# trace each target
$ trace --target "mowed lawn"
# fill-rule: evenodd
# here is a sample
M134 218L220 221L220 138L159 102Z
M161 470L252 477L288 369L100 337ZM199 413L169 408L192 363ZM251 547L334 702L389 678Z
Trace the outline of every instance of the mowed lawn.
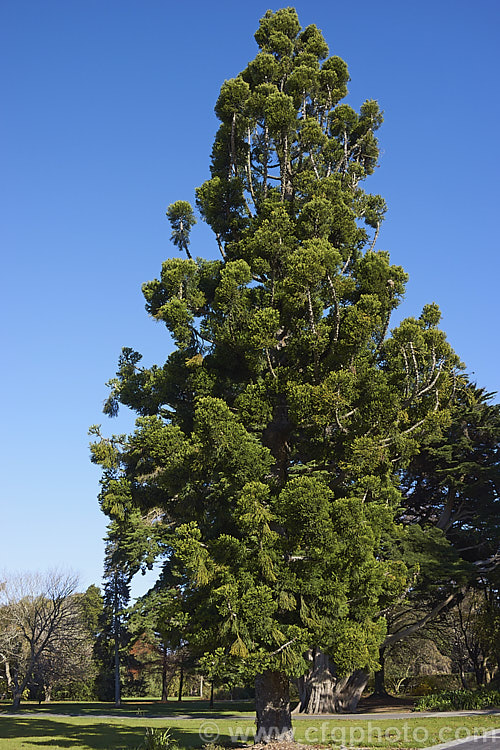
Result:
M47 714L57 714L87 716L98 716L102 715L122 717L126 715L134 717L163 717L188 716L193 718L202 717L219 717L238 715L254 716L255 710L253 701L217 701L214 708L210 709L208 701L197 699L184 699L180 702L170 698L167 704L154 699L139 699L124 700L118 709L112 702L54 702L38 704L34 701L25 701L21 703L20 713L28 712L40 715ZM6 701L0 701L0 713L10 710L10 703Z
M199 702L197 707L187 702L179 706L145 703L139 708L157 716L145 716L115 715L107 719L97 717L97 712L108 713L109 705L103 704L57 704L39 709L29 705L24 708L34 709L29 717L1 715L6 705L0 707L0 750L11 750L53 748L120 750L137 748L142 743L146 726L170 727L182 748L200 747L209 742L238 746L252 743L255 727L253 715L244 704L238 718L228 715L228 708L221 706L210 712ZM342 719L298 719L294 721L296 741L319 745L385 748L420 748L472 734L500 728L500 715L478 715L466 717L448 717L444 715L434 718L423 718L411 713L407 718L399 720L377 719L368 720ZM47 711L63 708L67 715L55 717L47 715ZM130 714L131 704L115 711ZM177 717L188 714L198 714L189 719ZM74 716L80 708L88 714ZM234 714L236 705L230 704Z

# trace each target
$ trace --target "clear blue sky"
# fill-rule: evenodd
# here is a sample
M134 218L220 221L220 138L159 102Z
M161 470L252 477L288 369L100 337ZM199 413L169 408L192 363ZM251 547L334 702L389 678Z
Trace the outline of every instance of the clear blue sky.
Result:
M83 585L101 581L104 523L97 504L99 470L89 463L87 427L101 421L106 431L127 431L132 423L126 415L113 423L100 414L107 380L113 376L122 345L142 351L146 363L163 362L171 347L166 332L145 315L140 284L158 275L162 260L173 253L164 209L175 199L193 200L193 190L207 178L210 148L217 124L212 110L222 81L237 74L256 53L253 34L269 2L134 0L2 0L0 7L0 52L1 82L0 245L2 253L2 392L0 569L40 569L58 565L80 571ZM479 384L493 391L500 385L497 333L498 306L499 104L499 0L418 0L360 0L354 2L296 2L302 24L316 23L323 31L331 51L347 60L351 72L350 103L357 107L367 98L377 98L385 112L381 165L366 188L384 195L390 208L378 244L411 274L403 314L419 314L422 304L436 300L443 310L443 329ZM214 254L210 234L199 224L192 235L195 255Z

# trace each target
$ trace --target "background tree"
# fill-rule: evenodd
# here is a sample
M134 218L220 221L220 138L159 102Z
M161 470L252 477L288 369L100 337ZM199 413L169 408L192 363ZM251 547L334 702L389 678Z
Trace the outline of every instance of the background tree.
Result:
M178 590L157 585L143 597L137 601L131 612L129 623L129 629L133 640L144 638L155 647L158 657L158 665L161 676L161 693L163 702L168 701L168 688L174 677L178 675L179 680L178 699L182 700L183 680L185 666L192 662L186 646L187 614L182 611L179 605L180 594Z
M99 623L99 619L102 613L103 607L103 599L100 588L92 583L84 593L79 595L79 601L82 614L82 619L89 636L94 640L97 636Z
M103 606L99 624L99 633L95 646L95 654L100 666L97 682L98 697L102 700L110 700L113 693L115 705L119 706L121 702L121 677L120 673L121 653L128 641L128 635L124 626L125 611L130 599L130 583L135 571L125 553L119 523L115 522L109 525L105 549Z
M452 660L450 654L449 644L444 643L443 636L445 632L443 628L429 627L404 640L398 641L385 649L385 683L390 691L396 694L403 692L413 693L414 685L419 683L424 675L439 675L441 679L444 674L448 680L442 687L458 686L457 682L452 679Z
M133 577L140 569L143 573L152 566L157 548L154 531L154 514L130 510L130 498L127 485L122 478L118 459L120 447L125 439L121 435L110 440L103 439L97 426L91 426L90 434L98 436L100 440L92 446L92 459L104 468L100 482L101 488L99 499L102 510L112 519L108 527L105 550L103 607L98 620L98 633L94 647L94 656L97 664L96 691L100 700L114 700L117 706L121 701L120 655L129 639L124 626L125 610L130 600L130 584Z
M487 683L494 679L498 683L500 672L500 577L498 567L493 575L491 574L487 583L484 587L484 603L482 606L477 618L477 627L479 636L485 655L485 678Z
M79 614L77 626L74 630L74 637L66 639L63 644L63 652L67 653L67 659L63 662L59 659L60 667L53 670L55 678L52 682L50 692L53 699L88 700L95 698L95 680L97 673L97 667L94 656L94 647L98 633L98 625L103 606L103 599L99 588L94 585L90 585L85 592L73 595L77 601ZM45 691L45 701L49 697Z
M93 644L83 624L80 610L77 605L73 618L67 618L64 627L58 628L57 632L46 649L41 654L33 670L31 687L39 701L51 702L54 690L69 689L74 685L80 699L83 693L86 698L93 697L91 692L94 674L92 654Z
M77 599L73 596L77 585L77 578L71 574L52 572L44 575L38 574L26 574L9 577L0 590L0 619L3 624L0 650L13 699L13 710L18 709L24 692L34 677L36 670L42 668L42 664L60 652L59 648L66 634L74 634L80 613Z
M227 689L231 692L236 685L242 685L247 681L248 677L245 673L244 667L241 660L229 657L223 648L218 648L210 653L207 653L199 659L199 669L201 674L207 678L210 684L210 707L214 708L214 687L222 687Z
M337 707L341 682L345 689L353 670L374 670L385 633L384 611L405 590L407 569L399 551L404 532L394 521L401 503L400 474L426 435L437 433L449 423L451 401L462 385L458 360L438 327L440 315L436 305L427 305L418 319L408 317L388 335L390 316L401 300L407 275L375 247L386 204L381 197L364 192L362 182L377 166L378 148L375 133L383 119L376 102L368 99L357 113L341 100L347 95L348 69L343 59L328 56L328 47L315 25L302 29L293 8L265 13L255 37L261 51L240 75L224 83L215 110L221 122L212 153L211 178L197 190L197 204L203 218L213 229L222 261L192 260L188 242L194 214L183 200L168 208L174 242L188 257L165 261L160 278L143 286L148 313L166 324L177 346L162 367L142 368L139 353L124 348L104 411L113 416L121 403L139 413L134 434L108 440L99 436L92 448L94 460L105 468L101 505L111 518L156 515L153 536L164 559L163 586L179 592L178 610L187 616L189 647L203 653L221 647L255 675L258 737L291 736L288 681L310 671L309 652L329 660L330 690L325 693L320 680L308 680L308 699Z
M472 625L479 615L478 600L484 601L485 590L493 594L500 564L500 540L499 511L500 471L499 453L500 437L500 406L491 402L491 396L471 383L457 392L450 415L450 425L440 434L431 434L425 437L418 453L414 455L404 470L402 480L403 491L401 521L409 529L403 547L403 555L409 567L415 571L415 579L406 601L397 603L387 614L389 632L385 640L385 647L412 636L437 618L441 618L441 628L448 622L454 622L454 639L463 644L456 650L463 652L464 662L472 658L465 643L465 631L469 629L475 652L480 647ZM480 668L476 666L478 684L482 683Z
M448 613L445 623L450 633L450 639L453 645L452 654L458 665L462 686L466 689L470 686L466 678L466 673L473 673L475 680L476 686L481 687L488 683L496 674L498 667L498 605L492 605L491 592L486 586L482 590L476 586L467 589L456 607Z

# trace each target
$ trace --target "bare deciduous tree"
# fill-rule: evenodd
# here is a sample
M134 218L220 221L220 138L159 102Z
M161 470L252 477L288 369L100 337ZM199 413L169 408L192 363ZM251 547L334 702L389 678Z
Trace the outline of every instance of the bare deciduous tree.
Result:
M37 670L41 669L44 661L48 661L50 654L57 654L57 645L64 641L64 633L69 639L74 632L79 615L79 605L78 598L73 596L79 579L73 574L53 571L45 574L35 573L6 576L4 581L0 584L0 662L4 670L8 686L13 698L13 709L19 708L23 694Z

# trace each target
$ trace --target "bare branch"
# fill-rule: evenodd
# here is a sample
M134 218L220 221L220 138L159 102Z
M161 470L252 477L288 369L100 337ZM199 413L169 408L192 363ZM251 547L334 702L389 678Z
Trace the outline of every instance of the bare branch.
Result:
M317 332L314 320L314 316L311 297L310 290L308 286L306 292L307 294L308 308L310 325L314 334L317 335Z
M272 365L269 350L268 348L265 349L266 357L269 369L273 378L277 377Z
M377 222L377 226L373 241L370 247L370 251L371 253L374 249L379 235L380 227L380 222L381 221Z
M219 250L224 260L226 260L226 255L221 241L220 234L217 233L216 235L216 239L218 244Z
M268 655L272 657L276 655L295 642L298 638L297 636L284 644L276 650L270 654Z
M335 417L336 423L338 427L343 433L347 434L348 432L348 430L341 424L338 413L338 410L335 410Z
M459 592L457 591L450 594L442 601L437 604L431 611L408 627L402 629L396 633L387 636L382 645L382 647L386 647L391 644L408 637L426 625L431 620L436 617L439 613L453 601Z
M334 305L335 326L334 330L334 334L333 338L334 342L338 341L339 332L340 324L340 313L337 294L332 280L329 274L327 272L326 276L328 284L332 294Z

